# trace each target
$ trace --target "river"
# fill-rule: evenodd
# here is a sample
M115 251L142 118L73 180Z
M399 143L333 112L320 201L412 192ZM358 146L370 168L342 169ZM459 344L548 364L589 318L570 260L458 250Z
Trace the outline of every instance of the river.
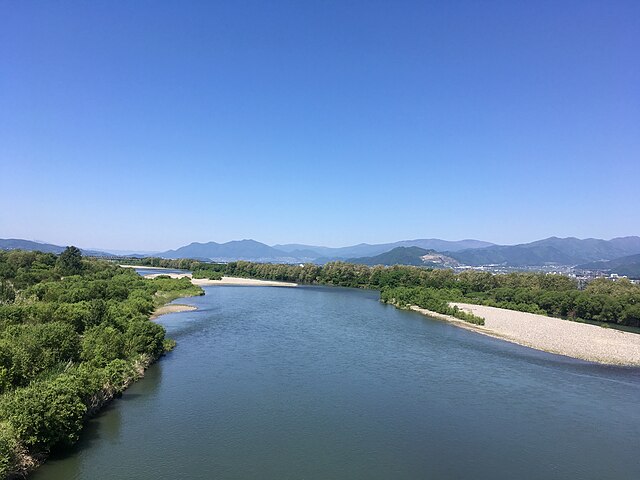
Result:
M206 287L206 296L177 301L197 306L199 310L166 315L159 319L179 346L147 371L146 375L90 422L72 450L55 455L32 476L36 480L165 479L521 479L640 479L640 408L640 370L596 365L538 351L494 339L380 303L377 292L325 287L274 288Z

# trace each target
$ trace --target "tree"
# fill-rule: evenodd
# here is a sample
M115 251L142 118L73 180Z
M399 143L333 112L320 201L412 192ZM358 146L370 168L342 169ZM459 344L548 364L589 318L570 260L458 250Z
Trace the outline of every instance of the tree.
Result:
M82 255L80 250L74 246L68 246L60 255L57 261L57 268L61 274L66 276L82 274Z
M82 341L82 351L81 356L83 361L90 362L98 366L103 366L112 361L123 357L124 345L123 334L118 330L112 326L98 325L87 330L84 334Z
M11 283L5 280L0 279L0 304L6 304L13 303L16 297L15 290L11 284Z

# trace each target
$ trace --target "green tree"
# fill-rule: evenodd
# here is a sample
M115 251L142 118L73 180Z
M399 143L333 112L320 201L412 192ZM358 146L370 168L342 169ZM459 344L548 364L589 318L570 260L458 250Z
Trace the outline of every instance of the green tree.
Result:
M16 296L15 291L11 283L5 280L0 279L0 304L6 304L14 302Z
M77 390L69 379L61 376L49 382L34 383L28 387L17 390L2 407L1 413L10 423L14 428L17 436L26 446L34 446L46 449L57 444L71 444L76 441L79 432L82 426L82 420L86 410L86 406L76 392Z
M74 246L69 246L61 253L57 261L57 268L61 274L66 276L82 274L82 255L80 250Z
M94 365L103 366L112 361L123 357L124 345L123 334L114 327L102 325L98 325L87 330L84 334L82 341L82 349L81 356L83 361L92 362Z

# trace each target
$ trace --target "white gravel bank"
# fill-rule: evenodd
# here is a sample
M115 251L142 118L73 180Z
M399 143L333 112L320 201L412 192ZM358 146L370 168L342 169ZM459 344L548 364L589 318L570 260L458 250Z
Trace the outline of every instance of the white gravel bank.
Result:
M640 334L632 333L540 315L478 305L459 303L451 303L462 310L485 319L485 326L466 325L472 330L536 349L580 359L606 364L627 365L640 366Z
M296 287L297 283L264 280L236 277L229 277L225 276L220 280L198 279L194 279L190 273L167 273L165 274L150 274L144 275L144 278L156 278L160 276L169 276L172 278L189 278L193 284L201 286L231 285L236 286L267 286L290 287Z

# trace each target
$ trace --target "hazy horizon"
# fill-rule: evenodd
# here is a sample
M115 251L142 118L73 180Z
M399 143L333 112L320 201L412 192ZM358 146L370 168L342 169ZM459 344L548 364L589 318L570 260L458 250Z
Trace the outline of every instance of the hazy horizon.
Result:
M12 236L0 236L0 239L7 239L12 238L62 246L68 246L73 245L85 250L100 251L107 253L120 254L151 254L162 253L170 250L174 250L192 243L199 243L203 244L213 242L221 244L233 241L252 240L277 248L278 245L298 244L319 247L337 248L354 246L361 244L390 244L401 241L410 241L424 239L432 239L456 242L455 241L473 240L484 241L498 245L514 245L530 243L538 240L542 240L550 237L537 238L522 242L511 244L499 244L480 238L468 238L452 239L433 237L400 238L385 242L360 242L351 244L337 245L328 245L317 243L283 242L267 243L255 238L238 238L225 241L207 240L197 240L189 241L179 245L175 245L164 249L155 250L128 248L122 249L103 246L84 245L72 242L65 242L57 243L41 239L10 237ZM631 236L640 236L640 235L625 235L616 237L597 238L603 240L610 240L616 238ZM597 237L574 237L581 239L592 239Z
M475 239L514 245L548 237L609 238L639 234L640 216L634 197L640 177L640 3L626 0L613 3L576 1L557 2L317 2L175 3L142 1L133 3L15 2L0 4L0 167L4 175L0 195L0 236L111 250L166 251L189 243L252 238L268 244L291 243L339 246L420 238Z

